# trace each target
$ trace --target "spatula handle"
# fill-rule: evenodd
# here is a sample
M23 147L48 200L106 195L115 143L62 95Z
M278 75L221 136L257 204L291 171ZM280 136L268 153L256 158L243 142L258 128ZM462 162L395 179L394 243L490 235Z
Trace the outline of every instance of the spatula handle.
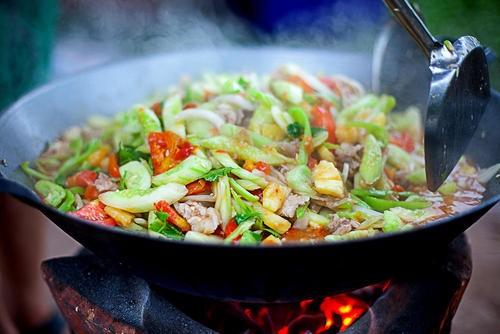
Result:
M414 39L428 58L433 50L441 45L433 36L428 29L414 9L407 0L384 0L386 5L400 23Z

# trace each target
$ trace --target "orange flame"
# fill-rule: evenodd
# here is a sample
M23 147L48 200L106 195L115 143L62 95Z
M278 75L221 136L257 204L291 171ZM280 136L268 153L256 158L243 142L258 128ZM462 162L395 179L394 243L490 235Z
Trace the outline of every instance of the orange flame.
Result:
M349 293L341 294L325 297L321 299L307 299L296 303L276 304L269 304L265 305L242 303L233 303L233 306L242 313L249 322L257 326L264 333L290 334L301 333L308 333L321 334L333 332L341 332L353 325L369 308L371 303L377 299L379 295L388 288L390 282L385 282L364 288L366 293Z

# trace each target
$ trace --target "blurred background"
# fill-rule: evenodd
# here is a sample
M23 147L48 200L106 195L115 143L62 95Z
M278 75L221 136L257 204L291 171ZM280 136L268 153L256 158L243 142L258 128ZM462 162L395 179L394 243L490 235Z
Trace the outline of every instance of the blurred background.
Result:
M310 47L372 53L377 36L391 18L381 0L290 0L286 1L176 0L43 0L1 0L0 5L0 111L26 92L40 84L106 63L143 55L197 48L217 48L235 45L276 45L292 47ZM472 244L474 269L472 279L454 321L453 333L469 333L474 330L480 333L494 333L500 331L500 290L495 286L500 276L500 209L498 206L468 232ZM434 34L451 38L470 34L495 51L500 52L500 1L476 0L420 0L415 2ZM47 223L48 233L46 257L72 254L78 246L51 224ZM493 87L500 88L500 66L497 60L489 67Z

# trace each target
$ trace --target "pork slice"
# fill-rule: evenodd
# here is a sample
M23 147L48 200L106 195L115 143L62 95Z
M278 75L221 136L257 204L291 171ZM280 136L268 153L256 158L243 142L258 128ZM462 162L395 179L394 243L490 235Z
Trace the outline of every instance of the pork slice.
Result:
M197 202L189 201L183 203L175 203L174 207L180 215L184 217L189 224L190 224L193 231L202 233L207 234L212 234L217 228L220 224L220 219L218 215L216 210L212 207L206 207Z

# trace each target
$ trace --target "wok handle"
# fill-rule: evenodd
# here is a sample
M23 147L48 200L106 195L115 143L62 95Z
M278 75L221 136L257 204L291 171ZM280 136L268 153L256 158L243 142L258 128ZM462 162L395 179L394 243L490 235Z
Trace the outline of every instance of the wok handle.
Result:
M41 204L40 200L33 191L14 181L8 179L0 175L0 193L7 193L16 197L24 202L31 204Z
M427 57L430 58L431 52L442 45L435 39L414 9L407 0L384 0L386 5L400 23L414 39Z

